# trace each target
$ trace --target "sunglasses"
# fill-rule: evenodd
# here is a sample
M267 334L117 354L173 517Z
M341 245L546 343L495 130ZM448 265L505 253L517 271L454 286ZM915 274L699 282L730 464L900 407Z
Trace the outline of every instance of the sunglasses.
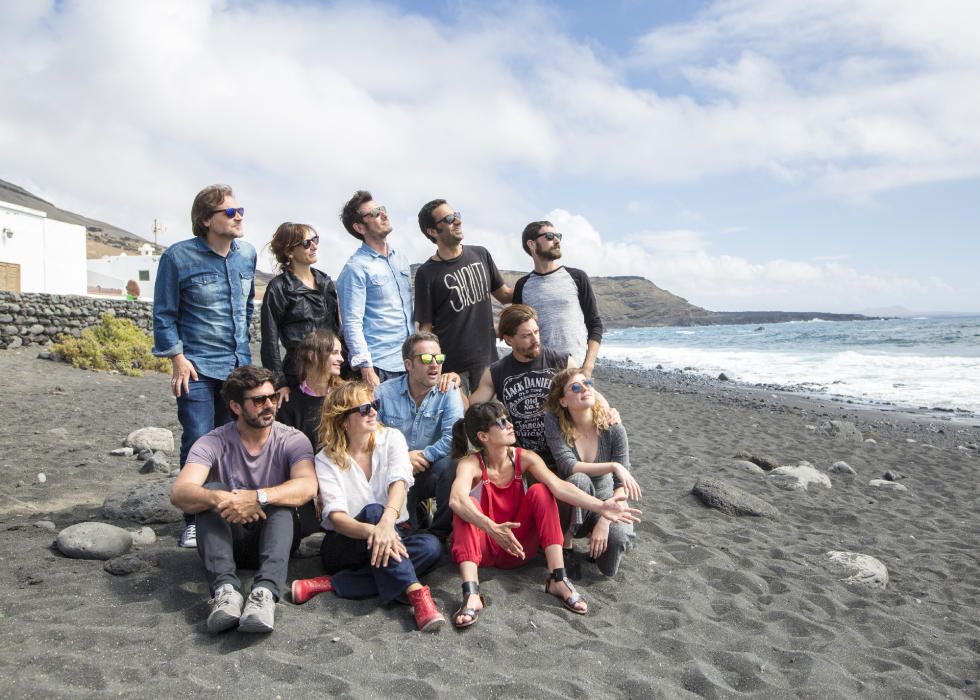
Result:
M582 382L576 382L572 383L569 387L573 393L578 393L582 392L586 388L592 388L594 382L590 379L587 379Z
M343 415L346 417L358 412L362 417L368 415L372 409L376 412L380 411L381 403L380 399L374 399L373 401L350 408L345 411Z
M447 355L440 353L439 354L423 353L415 356L420 359L420 362L425 365L433 364L443 364Z
M312 245L319 245L320 239L318 235L316 235L311 238L304 240L294 245L301 246L305 249L309 249Z
M558 232L551 231L539 233L535 236L533 240L537 240L536 239L544 236L547 241L551 241L555 239L561 242L563 234Z
M507 426L512 425L512 424L507 416L502 416L495 419L494 424L502 430L506 430Z
M361 218L367 217L378 218L383 214L387 215L387 210L385 206L381 205L361 214Z
M245 210L243 207L231 208L211 210L211 214L224 213L227 218L232 219L237 215L244 217Z
M436 224L443 223L447 225L451 225L457 222L461 222L461 215L459 211L454 211L453 213L445 216L435 221Z
M251 401L255 408L261 408L268 402L276 403L277 397L276 392L271 394L245 397L245 401Z

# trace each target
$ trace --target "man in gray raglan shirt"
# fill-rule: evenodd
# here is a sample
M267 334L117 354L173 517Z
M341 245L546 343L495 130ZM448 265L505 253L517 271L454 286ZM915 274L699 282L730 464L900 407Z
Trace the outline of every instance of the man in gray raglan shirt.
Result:
M534 261L534 271L516 281L512 303L530 305L537 313L542 345L570 357L574 365L579 366L587 377L591 377L602 339L603 325L588 275L582 270L559 265L557 261L561 258L561 233L555 231L553 223L546 221L538 221L527 224L522 235L522 246Z

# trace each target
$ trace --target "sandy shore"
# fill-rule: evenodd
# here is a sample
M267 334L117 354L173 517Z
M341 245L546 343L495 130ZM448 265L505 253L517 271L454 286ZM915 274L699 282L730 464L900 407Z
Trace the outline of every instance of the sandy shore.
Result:
M2 407L0 515L0 697L199 697L244 692L267 698L327 695L339 697L655 697L976 698L980 641L980 526L976 482L980 428L973 422L885 412L667 375L606 368L597 371L597 385L620 410L630 435L634 472L645 490L637 543L615 579L604 579L587 563L578 585L591 604L590 615L577 618L541 591L545 568L540 558L518 572L481 572L490 605L475 628L424 636L416 632L407 609L319 596L301 607L280 601L275 633L261 637L204 633L207 591L196 553L175 548L179 524L153 525L159 540L142 551L160 565L122 578L104 572L103 562L67 559L51 547L56 533L33 525L51 519L58 529L99 516L104 497L158 477L139 474L137 461L107 455L133 429L152 425L180 432L165 375L131 378L87 372L36 359L37 349L0 352L6 395ZM784 490L769 477L733 467L736 453L764 456L789 466L806 459L821 471L844 459L858 475L831 477L832 489ZM779 509L778 519L732 517L707 508L689 492L696 479L708 476L748 491ZM825 566L828 549L871 554L886 565L892 580L883 591L843 582ZM427 580L447 614L458 605L459 579L448 561ZM828 419L849 420L877 444L838 441L819 428ZM885 491L867 484L890 469L905 475L906 492ZM292 561L291 578L319 574L317 558Z

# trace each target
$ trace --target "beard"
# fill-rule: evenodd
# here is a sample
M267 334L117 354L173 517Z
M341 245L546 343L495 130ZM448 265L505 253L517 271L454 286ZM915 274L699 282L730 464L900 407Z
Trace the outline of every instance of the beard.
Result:
M264 428L269 426L275 421L275 410L265 411L255 415L250 415L247 411L242 413L242 418L247 425L254 428Z
M553 247L548 249L538 252L539 257L546 260L556 260L562 258L562 252L560 248L556 247Z

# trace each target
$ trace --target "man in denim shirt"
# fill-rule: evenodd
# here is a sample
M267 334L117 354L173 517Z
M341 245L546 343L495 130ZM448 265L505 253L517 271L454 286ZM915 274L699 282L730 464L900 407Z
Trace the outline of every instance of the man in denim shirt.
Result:
M453 424L463 417L463 404L459 387L459 375L442 375L441 370L444 359L437 336L429 332L419 332L408 337L403 344L401 352L406 373L402 376L385 381L374 390L375 398L380 399L379 419L386 425L400 430L406 438L415 481L408 493L407 507L412 527L418 527L417 504L434 496L437 500L437 512L432 528L441 530L438 534L447 534L451 523L451 514L448 508L448 498L451 484L441 483L449 471Z
M392 229L385 207L375 203L368 191L358 191L345 205L341 213L342 222L349 233L363 243L346 263L338 278L337 283L344 335L350 354L350 367L359 371L363 380L373 387L386 380L405 373L400 354L401 345L412 332L410 267L406 259L391 248L386 240Z
M177 400L178 418L182 428L180 467L184 466L189 450L197 439L232 419L220 394L223 381L236 366L250 365L249 331L253 310L256 251L249 243L242 241L244 209L238 206L231 188L226 185L212 185L199 192L193 203L191 213L194 238L171 245L161 256L155 285L153 315L155 356L171 358L172 366L171 390ZM196 529L193 516L185 514L185 528L178 546L196 548Z

